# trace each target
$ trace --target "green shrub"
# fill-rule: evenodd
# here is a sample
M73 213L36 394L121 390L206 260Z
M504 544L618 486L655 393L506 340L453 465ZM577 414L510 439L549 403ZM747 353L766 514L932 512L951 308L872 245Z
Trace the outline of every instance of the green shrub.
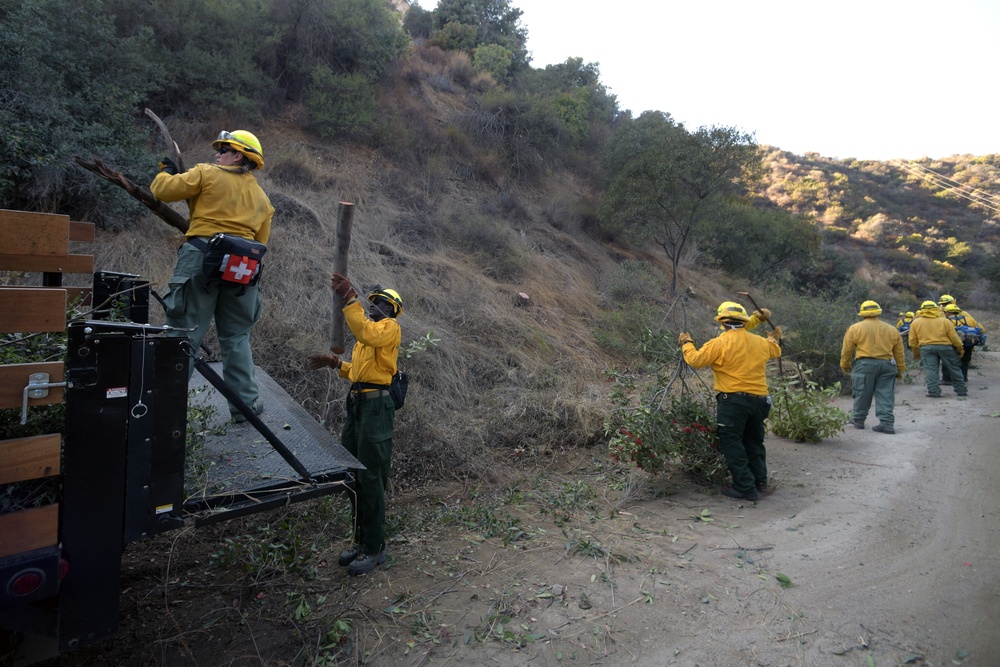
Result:
M776 387L772 387L771 393L773 405L769 421L772 433L800 442L816 442L842 432L845 424L850 420L850 414L831 404L839 396L841 387L839 382L827 387L822 388L808 377L812 372L797 366L797 378L779 380Z
M310 88L305 100L305 107L309 114L311 127L322 137L331 137L337 135L358 139L366 139L370 137L374 128L377 107L374 87L365 76L358 74L335 74L326 64L317 66L313 72Z
M513 62L513 56L510 50L497 44L487 44L476 49L473 62L476 72L488 72L498 81L503 81L507 79Z

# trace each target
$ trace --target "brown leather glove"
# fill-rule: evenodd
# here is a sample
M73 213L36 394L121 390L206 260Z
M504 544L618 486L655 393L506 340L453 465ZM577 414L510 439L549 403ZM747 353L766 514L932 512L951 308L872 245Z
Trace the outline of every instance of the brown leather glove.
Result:
M761 321L765 321L769 319L771 315L771 311L766 308L762 308L754 311L753 314L755 316Z
M775 326L773 331L766 336L776 342L780 342L783 334L780 326Z
M686 343L692 343L694 342L690 334L686 332L679 333L678 342L682 347Z
M351 285L350 280L341 274L334 272L331 278L331 287L334 293L338 294L345 302L349 301L354 298L357 298L358 294Z
M339 357L334 354L316 354L307 357L307 368L310 370L314 370L327 367L335 369L339 369L342 363Z
M902 372L897 372L896 376L895 377L896 380L901 380L903 376Z

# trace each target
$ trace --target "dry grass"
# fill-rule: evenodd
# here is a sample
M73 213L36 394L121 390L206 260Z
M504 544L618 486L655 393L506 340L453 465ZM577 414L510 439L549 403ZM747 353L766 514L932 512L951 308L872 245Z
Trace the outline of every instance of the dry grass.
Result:
M497 479L496 469L514 456L545 457L563 447L589 446L603 438L605 374L616 362L595 341L600 313L602 283L623 258L642 256L606 245L585 233L595 207L582 195L587 189L563 174L551 183L515 184L501 182L495 156L475 146L456 124L466 109L466 92L447 94L426 83L433 72L462 87L473 77L467 57L422 47L417 58L408 58L382 95L419 85L421 93L394 107L411 146L432 145L434 150L410 153L362 149L311 138L286 120L258 129L269 162L257 177L277 208L262 284L265 312L251 339L256 363L335 433L343 417L344 382L328 373L304 370L305 356L328 349L332 301L328 285L339 201L355 203L349 275L362 294L377 283L399 289L404 301L403 347L430 334L440 342L401 362L412 378L406 408L397 417L395 485L406 488L412 480L457 473L479 479ZM145 228L117 234L100 233L97 267L149 275L157 291L165 291L181 236L152 217ZM178 140L195 146L211 133L206 125L177 133Z

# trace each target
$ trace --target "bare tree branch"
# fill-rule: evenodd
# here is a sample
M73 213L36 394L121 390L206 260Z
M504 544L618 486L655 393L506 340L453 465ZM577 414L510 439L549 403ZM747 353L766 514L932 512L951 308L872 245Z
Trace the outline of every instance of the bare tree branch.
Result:
M74 156L74 161L83 168L126 190L129 194L141 202L166 223L185 234L189 227L189 221L166 204L156 199L148 189L141 188L122 174L111 169L99 159L95 158L91 163L78 156Z

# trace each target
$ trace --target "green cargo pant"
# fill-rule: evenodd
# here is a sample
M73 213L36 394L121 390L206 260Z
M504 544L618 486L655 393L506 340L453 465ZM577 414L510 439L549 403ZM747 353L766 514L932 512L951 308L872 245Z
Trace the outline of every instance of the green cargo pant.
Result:
M927 391L928 395L935 396L940 396L941 392L938 367L945 369L950 377L956 394L963 396L967 395L967 384L963 377L961 369L959 356L953 347L949 345L921 345L920 350L925 376Z
M246 287L245 294L241 285L220 285L215 282L207 284L202 269L203 252L186 242L177 251L178 257L167 293L164 297L167 325L180 328L195 328L193 332L171 332L171 336L188 336L195 350L199 347L214 318L220 347L224 379L247 405L252 407L260 395L254 376L254 365L249 340L251 330L262 314L262 305L258 286ZM230 406L231 412L237 413L235 406ZM189 368L189 378L193 368L193 363Z
M852 394L854 399L852 420L857 424L864 424L874 397L875 407L875 414L882 426L889 428L894 428L894 405L895 379L898 369L894 361L869 358L861 358L854 361L851 372Z
M351 497L352 507L355 518L354 541L363 547L365 553L376 554L385 547L385 494L390 468L395 408L391 395L371 399L359 398L356 392L351 391L346 402L347 414L341 437L343 446L366 467L362 470L356 470L355 492Z
M717 398L717 431L719 439L719 448L726 461L732 477L732 488L739 492L746 493L767 484L766 450L763 443L766 431L765 421L770 411L771 405L769 397L759 397L736 393L718 393Z

